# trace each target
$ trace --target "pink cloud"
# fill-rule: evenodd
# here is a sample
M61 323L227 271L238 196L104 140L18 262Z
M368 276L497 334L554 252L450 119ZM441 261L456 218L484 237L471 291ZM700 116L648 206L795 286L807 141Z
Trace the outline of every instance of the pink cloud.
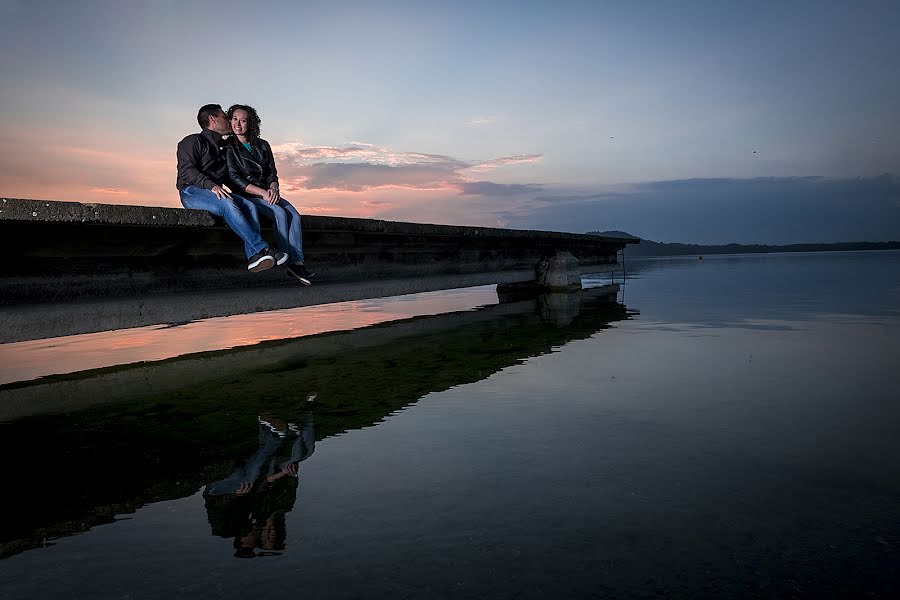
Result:
M135 195L127 189L123 188L110 188L94 187L89 190L90 192L95 193L114 195L126 196L130 196Z
M316 206L297 206L298 211L306 213L313 213L336 214L341 210L336 206L320 205Z
M463 161L445 155L424 153L395 151L359 142L354 142L344 147L322 146L304 146L298 143L288 143L274 146L273 151L279 165L286 163L297 166L309 165L319 161L334 163L345 162L392 166L438 165L448 168L463 168L468 165Z
M337 192L370 192L378 189L443 190L466 194L510 195L535 191L527 185L512 186L478 181L465 172L483 172L515 164L540 161L543 155L527 154L502 157L472 163L446 155L416 152L401 152L357 142L344 147L304 146L296 142L273 147L281 173L291 191L326 190Z
M364 205L372 207L381 207L388 208L395 205L393 202L374 200L364 200L363 203Z
M505 166L524 163L533 163L538 162L543 159L543 155L537 154L524 154L507 157L502 157L481 162L471 165L468 169L472 171L482 172L496 169Z

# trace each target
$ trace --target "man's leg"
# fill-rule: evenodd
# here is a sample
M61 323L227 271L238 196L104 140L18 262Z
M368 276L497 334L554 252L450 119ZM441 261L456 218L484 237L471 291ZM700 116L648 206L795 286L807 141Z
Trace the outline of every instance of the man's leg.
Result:
M224 219L226 223L244 242L246 255L248 259L265 249L267 245L260 235L260 228L254 205L246 199L233 193L233 200L217 198L212 191L192 186L188 186L180 192L181 204L186 208L206 210L211 213Z

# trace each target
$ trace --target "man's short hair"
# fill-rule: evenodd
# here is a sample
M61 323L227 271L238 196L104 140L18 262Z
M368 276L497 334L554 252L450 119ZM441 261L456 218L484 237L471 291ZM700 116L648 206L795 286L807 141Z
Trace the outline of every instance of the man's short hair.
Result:
M209 118L217 116L222 112L224 112L220 104L208 104L201 107L198 112L197 119L198 123L202 129L206 129L209 124Z

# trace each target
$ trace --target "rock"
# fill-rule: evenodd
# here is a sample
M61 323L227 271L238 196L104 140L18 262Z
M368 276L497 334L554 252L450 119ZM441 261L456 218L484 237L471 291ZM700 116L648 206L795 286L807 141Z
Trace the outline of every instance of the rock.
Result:
M566 251L561 251L550 257L541 258L536 267L536 278L538 286L542 288L557 291L564 291L581 289L581 277L578 260L570 253Z
M567 292L551 292L540 295L537 299L537 306L539 314L542 320L552 323L560 328L569 325L579 315L581 307L581 290Z

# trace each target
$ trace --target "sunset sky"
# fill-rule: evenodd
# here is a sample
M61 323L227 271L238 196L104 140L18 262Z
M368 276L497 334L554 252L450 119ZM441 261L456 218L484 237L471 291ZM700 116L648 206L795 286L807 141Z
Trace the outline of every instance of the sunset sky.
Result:
M429 222L572 231L619 229L657 241L775 243L900 239L900 1L658 2L489 2L309 2L93 1L0 0L0 196L180 207L175 184L175 146L182 137L197 130L196 109L207 102L252 104L263 118L262 135L274 145L284 195L305 213Z

